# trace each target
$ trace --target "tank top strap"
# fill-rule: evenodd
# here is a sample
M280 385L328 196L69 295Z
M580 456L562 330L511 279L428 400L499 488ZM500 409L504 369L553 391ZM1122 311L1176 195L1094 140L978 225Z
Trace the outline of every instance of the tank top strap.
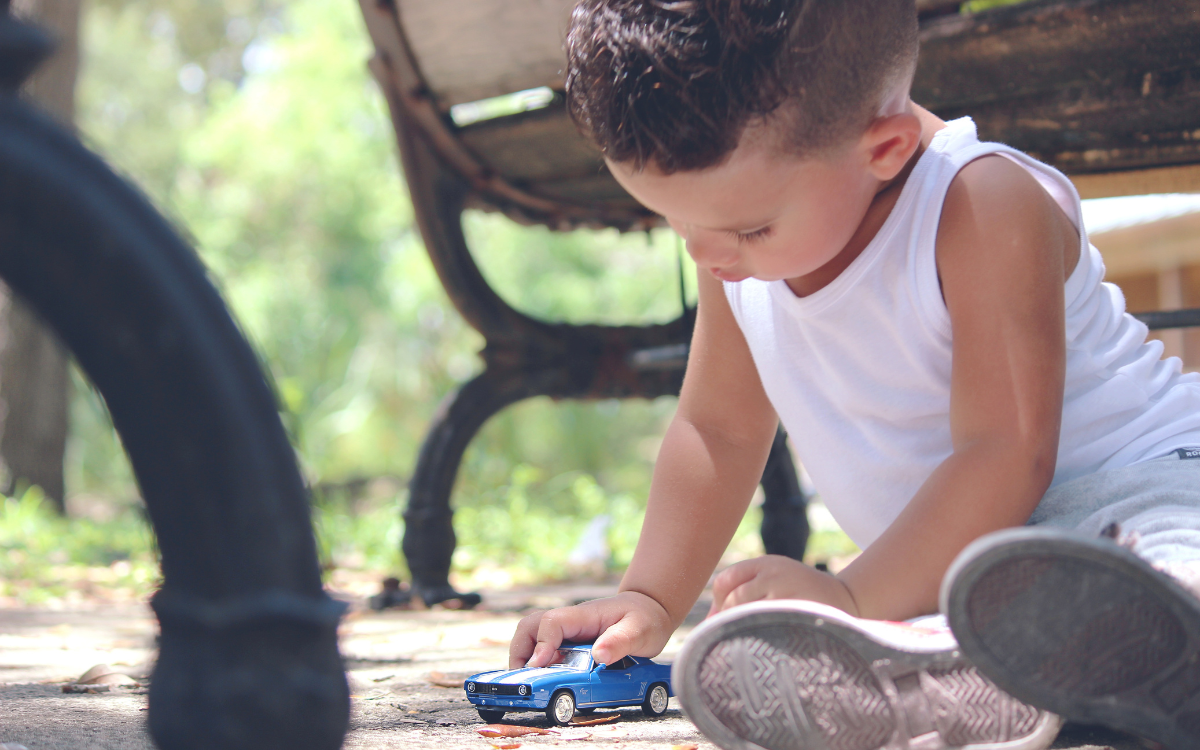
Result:
M1083 217L1081 199L1075 186L1067 176L1057 169L1005 144L979 140L976 127L971 117L963 117L948 123L946 128L939 132L930 146L944 158L946 164L935 189L936 205L928 206L939 221L946 194L959 171L972 162L985 156L996 155L1004 157L1026 170L1056 203L1076 228L1079 238L1080 255L1077 265L1068 278L1064 291L1068 307L1079 297L1097 271L1103 276L1102 262L1097 254L1094 258ZM937 226L933 225L930 229L936 234Z

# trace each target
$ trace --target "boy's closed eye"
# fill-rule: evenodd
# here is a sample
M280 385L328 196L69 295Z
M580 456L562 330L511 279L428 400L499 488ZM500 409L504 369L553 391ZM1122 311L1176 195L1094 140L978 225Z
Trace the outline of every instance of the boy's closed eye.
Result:
M731 231L727 233L732 237L739 243L749 243L762 240L769 236L772 232L772 228L769 226L745 232L739 231Z

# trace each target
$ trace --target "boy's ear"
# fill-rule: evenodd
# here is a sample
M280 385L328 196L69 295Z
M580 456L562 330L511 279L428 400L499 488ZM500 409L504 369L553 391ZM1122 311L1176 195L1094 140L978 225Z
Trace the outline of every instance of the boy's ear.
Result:
M879 118L872 123L863 137L862 143L868 163L868 168L876 179L886 182L896 177L906 165L919 145L922 132L921 121L912 113L901 113Z

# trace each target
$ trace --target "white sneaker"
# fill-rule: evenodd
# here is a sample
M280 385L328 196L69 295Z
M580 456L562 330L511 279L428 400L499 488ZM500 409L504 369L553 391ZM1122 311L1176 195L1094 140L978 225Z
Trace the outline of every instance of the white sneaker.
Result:
M1190 592L1127 549L1107 539L1089 539L1071 531L1037 527L1004 530L984 537L969 545L949 568L942 590L943 608L963 649L983 671L1014 694L1058 712L1071 721L1109 726L1161 743L1172 750L1200 750L1200 601Z
M1053 743L1062 721L1056 716L1023 703L1001 691L962 657L948 628L862 620L827 606L805 601L771 600L740 606L704 621L689 637L673 666L672 683L685 713L708 738L726 750L939 750L957 748L976 750L1041 750Z

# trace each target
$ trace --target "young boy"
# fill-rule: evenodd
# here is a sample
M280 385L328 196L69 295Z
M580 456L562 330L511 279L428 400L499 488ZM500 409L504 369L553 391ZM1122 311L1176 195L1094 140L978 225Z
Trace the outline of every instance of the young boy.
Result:
M749 503L780 419L833 515L864 552L836 577L774 555L732 566L714 580L712 617L694 632L675 663L674 680L686 712L709 737L725 748L1042 747L1052 742L1060 720L1042 709L1131 729L1177 748L1200 746L1200 604L1158 568L1187 580L1200 556L1200 459L1200 384L1129 316L1085 235L1077 193L1062 174L1004 146L979 142L970 119L944 122L908 99L918 51L914 0L583 0L575 11L568 39L568 106L624 188L678 231L698 266L699 306L687 377L660 452L638 549L616 596L526 617L511 642L510 667L545 665L562 640L593 640L597 662L658 654L695 603ZM888 623L936 613L942 580L955 558L980 537L954 567L942 602L955 634ZM1028 704L1001 692L980 671ZM1029 523L1038 528L988 534Z

